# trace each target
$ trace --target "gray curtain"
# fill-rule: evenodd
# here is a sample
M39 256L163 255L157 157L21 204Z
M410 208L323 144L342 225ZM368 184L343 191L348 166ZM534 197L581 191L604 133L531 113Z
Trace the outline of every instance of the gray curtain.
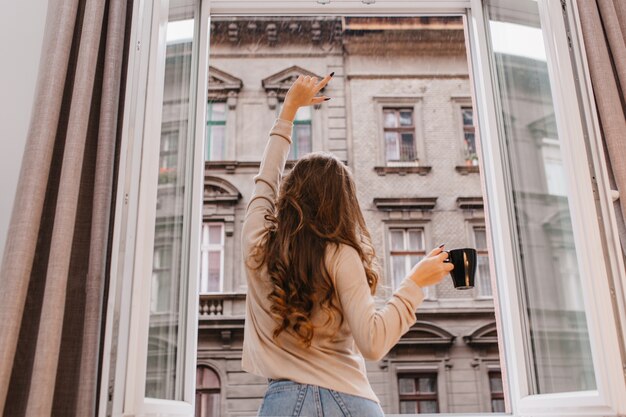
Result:
M614 204L618 219L622 249L626 255L626 229L624 225L626 217L626 0L577 0L591 78L600 120L607 158L609 163L612 184L620 193L620 199Z
M131 4L128 0L50 0L33 110L0 275L0 414L8 417L95 416L97 400L103 306L105 297L117 147L123 98L123 80Z

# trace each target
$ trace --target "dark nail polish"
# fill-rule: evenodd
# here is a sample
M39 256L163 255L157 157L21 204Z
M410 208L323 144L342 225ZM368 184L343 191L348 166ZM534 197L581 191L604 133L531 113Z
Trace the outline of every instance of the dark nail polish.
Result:
M326 101L327 101L331 99L332 98L328 97L323 100Z
M442 248L446 245L444 244L442 244L438 247L441 248Z
M335 72L333 72L335 71L331 72L330 76L332 77L333 76Z

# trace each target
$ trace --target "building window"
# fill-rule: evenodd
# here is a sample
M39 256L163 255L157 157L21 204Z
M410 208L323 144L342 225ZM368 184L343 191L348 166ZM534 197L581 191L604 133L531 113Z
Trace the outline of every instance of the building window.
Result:
M226 133L226 119L227 107L226 102L208 102L207 107L207 134L205 159L208 161L224 160L225 155Z
M161 147L159 159L159 171L158 184L168 184L176 181L176 168L178 165L178 139L179 133L176 131L171 131L169 132L163 132L161 139Z
M505 412L504 394L502 378L501 371L489 371L489 383L491 399L491 406L492 412Z
M201 245L201 275L199 283L199 292L203 293L218 292L222 291L224 250L224 225L221 223L205 223L202 230Z
M407 277L413 266L425 256L425 250L424 233L423 229L413 228L389 228L389 235L390 240L389 245L390 249L389 256L391 267L392 280L394 288L398 288L403 279ZM423 288L425 295L429 299L429 287Z
M387 162L414 162L418 160L416 148L415 135L415 124L413 108L393 108L383 107L383 129L386 157Z
M466 161L471 165L478 165L478 159L475 138L475 128L474 123L473 110L471 106L462 106L461 109L463 128L464 146L465 144L464 152Z
M220 415L220 383L218 375L211 369L205 366L198 366L196 376L196 386L195 417L216 417Z
M292 142L288 158L290 160L296 160L308 153L312 152L312 121L311 106L303 106L298 109L293 122ZM281 102L281 106L277 106L278 115L283 102Z
M153 284L151 287L152 292L151 301L151 312L156 313L163 312L167 312L171 310L171 298L170 300L172 282L171 277L173 273L172 252L172 245L164 245L162 246L155 246L153 258Z
M483 226L474 226L473 229L474 245L477 251L477 264L475 282L479 297L493 297L491 282L489 264L489 259L486 236L486 228Z
M400 405L400 414L439 413L437 385L437 373L425 373L423 374L403 374L398 376L398 386Z

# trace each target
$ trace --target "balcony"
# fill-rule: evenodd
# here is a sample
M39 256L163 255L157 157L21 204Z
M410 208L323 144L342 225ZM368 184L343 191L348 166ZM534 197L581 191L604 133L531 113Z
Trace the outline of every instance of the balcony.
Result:
M217 319L243 319L245 316L245 305L246 293L211 293L207 294L199 294L199 321Z

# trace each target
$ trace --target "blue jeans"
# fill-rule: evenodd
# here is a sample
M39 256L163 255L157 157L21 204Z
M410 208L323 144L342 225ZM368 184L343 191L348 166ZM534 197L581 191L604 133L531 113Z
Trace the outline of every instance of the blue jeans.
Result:
M268 387L257 416L290 417L384 417L383 410L377 402L366 398L344 393L310 384L299 383L286 379L275 380L270 378L268 382Z

